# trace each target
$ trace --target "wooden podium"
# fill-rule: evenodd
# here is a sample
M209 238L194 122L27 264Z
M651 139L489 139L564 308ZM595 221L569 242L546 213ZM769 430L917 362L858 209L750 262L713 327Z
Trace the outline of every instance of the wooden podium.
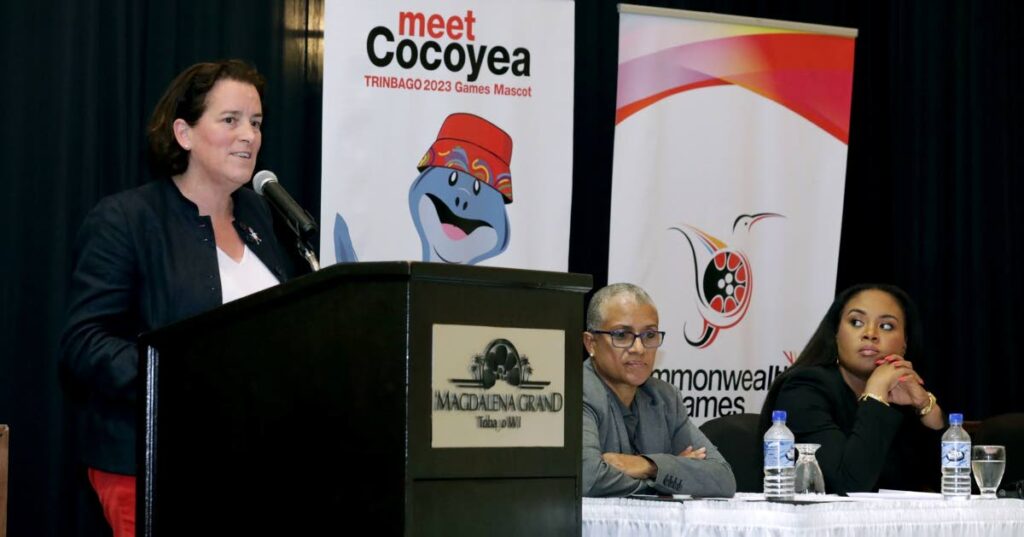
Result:
M581 338L584 295L592 284L588 275L405 262L338 264L140 337L143 411L139 437L138 533L146 537L206 534L263 535L346 535L358 528L371 528L366 534L416 536L581 535ZM536 335L542 343L528 348L523 342Z

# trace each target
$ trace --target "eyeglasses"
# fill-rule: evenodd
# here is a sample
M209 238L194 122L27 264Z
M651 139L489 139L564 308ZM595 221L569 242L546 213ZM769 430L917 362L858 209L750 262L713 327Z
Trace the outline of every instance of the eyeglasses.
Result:
M657 348L663 343L666 332L650 330L639 333L623 330L614 330L610 331L598 330L589 330L593 334L606 334L610 336L612 346L618 348L629 348L633 346L636 339L639 338L644 348Z

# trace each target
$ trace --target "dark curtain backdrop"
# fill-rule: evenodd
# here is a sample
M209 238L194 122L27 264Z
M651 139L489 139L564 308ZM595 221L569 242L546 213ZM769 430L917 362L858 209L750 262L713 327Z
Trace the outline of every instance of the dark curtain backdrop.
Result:
M5 171L0 198L0 232L4 244L0 329L0 422L12 425L9 525L10 535L104 535L100 513L73 458L72 437L56 374L57 341L64 314L72 238L85 213L101 197L146 181L144 126L157 99L174 74L196 61L236 56L254 63L268 78L265 139L258 166L275 170L288 190L316 215L319 207L321 107L322 95L323 0L79 0L7 3L1 8L0 161ZM962 410L970 420L1024 408L1016 389L1021 378L1016 307L1024 295L1017 273L1024 230L1016 220L1021 193L1022 112L1021 9L1014 1L926 0L762 1L694 0L643 4L858 28L852 119L838 278L839 288L861 281L891 282L905 287L921 306L930 352L914 362L947 411ZM617 51L617 4L608 0L591 0L576 4L576 81L573 208L569 270L594 274L596 286L606 283L608 256L617 252L607 245ZM332 8L349 9L346 0L333 0Z

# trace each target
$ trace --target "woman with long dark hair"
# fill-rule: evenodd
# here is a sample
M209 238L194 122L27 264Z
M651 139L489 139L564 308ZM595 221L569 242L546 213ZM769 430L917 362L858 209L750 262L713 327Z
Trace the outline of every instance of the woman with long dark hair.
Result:
M917 309L907 294L893 285L861 284L846 289L837 296L799 357L771 386L761 413L761 433L771 426L771 410L787 410L787 424L799 443L817 443L822 447L815 453L823 472L828 493L841 493L876 490L880 488L913 489L934 489L940 474L938 462L939 431L944 427L942 412L933 394L924 388L924 381L914 369L911 359L920 360L922 356L922 337Z

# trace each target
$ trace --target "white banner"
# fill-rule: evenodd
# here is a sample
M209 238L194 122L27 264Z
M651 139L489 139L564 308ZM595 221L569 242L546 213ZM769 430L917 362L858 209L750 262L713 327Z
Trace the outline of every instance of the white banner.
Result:
M452 0L389 2L365 0L327 3L325 37L321 259L325 265L338 261L422 260L559 271L567 270L572 170L574 2L563 0L533 0L518 2Z
M758 413L771 380L792 362L809 338L834 296L845 178L854 46L854 31L664 10L636 9L620 18L619 65L608 282L627 281L646 287L659 308L661 328L668 332L654 374L680 388L697 423L728 413Z

